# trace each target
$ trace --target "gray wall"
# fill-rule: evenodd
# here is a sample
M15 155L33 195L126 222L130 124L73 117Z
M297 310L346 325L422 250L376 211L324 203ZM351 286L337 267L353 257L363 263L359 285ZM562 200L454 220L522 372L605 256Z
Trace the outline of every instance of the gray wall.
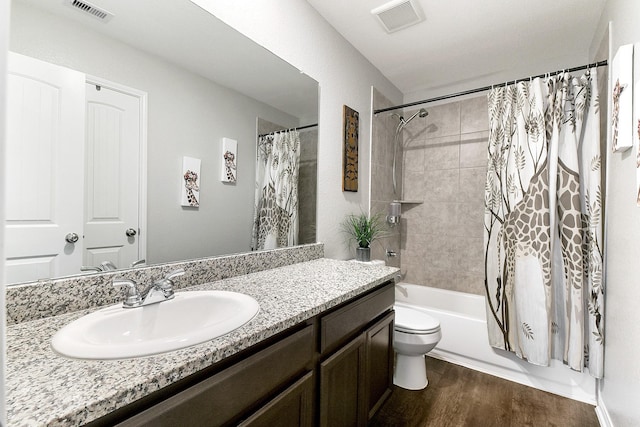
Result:
M638 258L640 251L640 209L636 204L636 153L639 145L636 138L633 148L623 153L610 153L607 161L608 179L608 193L606 203L606 270L605 361L604 378L600 384L600 400L607 412L613 425L620 427L640 425L640 362L640 311L638 307L640 300L640 265ZM612 23L610 60L621 45L640 41L640 3L636 0L608 0L591 47L592 57L596 57L601 48L602 39L606 39L607 26ZM637 95L640 89L637 85L640 70L635 69L636 77L634 91ZM640 55L637 48L634 55Z
M403 214L402 229L402 271L407 282L446 289L484 295L483 246L484 188L486 176L488 129L488 116L486 95L440 105L424 105L430 115L424 118L416 117L404 129L404 166L403 199L423 201L422 204L408 205ZM417 110L405 111L404 117L410 117Z
M10 50L38 58L144 91L148 92L148 204L147 261L153 263L249 250L254 196L256 116L288 126L300 125L296 118L194 74L180 67L121 43L96 34L73 22L66 22L16 2L13 6ZM200 209L180 207L179 190L183 155L202 159L201 174ZM220 183L220 147L222 136L238 140L238 184L232 185Z
M273 0L249 2L209 0L192 0L220 19L293 65L318 82L321 89L319 100L318 184L317 229L318 240L324 243L326 258L346 259L354 256L347 246L339 224L347 214L366 211L370 204L370 184L371 86L375 87L396 105L402 102L402 93L396 88L359 52L340 35L308 2L297 0ZM359 154L359 192L343 192L342 188L343 110L345 104L360 113ZM286 23L277 26L277 32L269 22Z

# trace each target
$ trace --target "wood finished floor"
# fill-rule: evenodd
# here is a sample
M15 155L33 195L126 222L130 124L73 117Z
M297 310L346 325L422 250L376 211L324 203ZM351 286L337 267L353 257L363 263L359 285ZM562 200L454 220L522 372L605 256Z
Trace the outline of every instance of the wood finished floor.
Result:
M410 391L394 386L392 394L371 421L370 426L383 427L389 426L424 427L429 426L446 427L450 426L489 427L551 426L566 427L598 427L599 425L593 406L562 397L439 360L427 357L427 373L430 383L424 391Z

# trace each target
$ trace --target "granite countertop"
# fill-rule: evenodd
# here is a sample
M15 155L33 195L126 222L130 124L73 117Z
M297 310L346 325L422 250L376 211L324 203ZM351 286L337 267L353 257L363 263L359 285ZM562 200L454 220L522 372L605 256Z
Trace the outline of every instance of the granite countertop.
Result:
M176 351L141 358L118 360L77 360L60 356L51 349L50 342L52 335L63 326L95 309L80 311L14 325L7 327L6 395L8 426L79 425L89 422L148 394L198 371L381 284L393 278L396 268L325 259L310 261L190 287L183 290L228 290L244 293L255 298L260 303L260 310L256 317L242 327L226 335L204 343Z

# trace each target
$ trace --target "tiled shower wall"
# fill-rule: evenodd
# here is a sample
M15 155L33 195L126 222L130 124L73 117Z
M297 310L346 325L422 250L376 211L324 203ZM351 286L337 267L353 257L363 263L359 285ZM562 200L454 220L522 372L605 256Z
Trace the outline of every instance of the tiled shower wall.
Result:
M298 244L316 243L316 213L317 179L317 150L318 132L317 128L300 130L301 151L298 182L299 210L299 235Z
M488 116L486 95L436 106L424 105L429 114L426 118L417 117L407 125L404 131L403 200L420 200L424 203L403 205L401 235L401 269L407 282L475 294L484 294L483 230L484 204L484 189L486 174L488 130ZM404 117L408 118L418 110L404 111Z

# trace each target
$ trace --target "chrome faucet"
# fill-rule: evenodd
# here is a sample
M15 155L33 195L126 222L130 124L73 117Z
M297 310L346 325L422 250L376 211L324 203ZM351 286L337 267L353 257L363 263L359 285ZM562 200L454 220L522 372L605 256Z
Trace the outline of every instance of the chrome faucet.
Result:
M134 308L161 302L173 299L175 295L173 289L173 279L185 274L184 269L178 269L155 281L151 284L141 293L138 290L136 282L128 279L114 279L112 283L114 287L121 288L125 288L125 299L123 302L123 308Z

